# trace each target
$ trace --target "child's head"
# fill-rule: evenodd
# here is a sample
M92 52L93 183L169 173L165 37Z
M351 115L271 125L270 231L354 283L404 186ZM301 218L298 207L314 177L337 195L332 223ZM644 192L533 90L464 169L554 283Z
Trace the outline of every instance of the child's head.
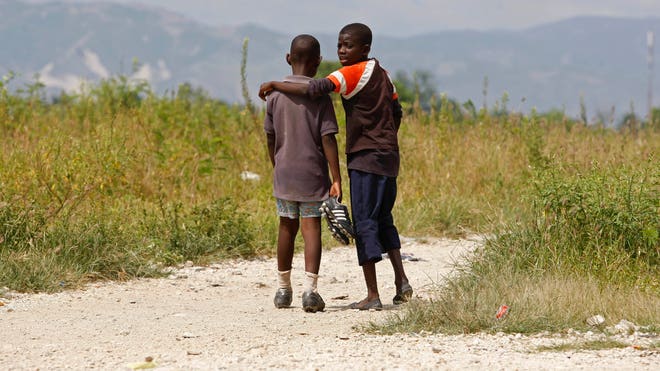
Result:
M337 53L341 64L345 66L354 64L368 59L370 48L372 41L372 33L369 27L361 23L352 23L345 26L340 30L337 47Z
M311 77L315 76L319 65L321 61L320 49L320 45L317 39L310 35L302 34L297 36L292 40L289 52L286 57L287 61L292 67L293 73Z

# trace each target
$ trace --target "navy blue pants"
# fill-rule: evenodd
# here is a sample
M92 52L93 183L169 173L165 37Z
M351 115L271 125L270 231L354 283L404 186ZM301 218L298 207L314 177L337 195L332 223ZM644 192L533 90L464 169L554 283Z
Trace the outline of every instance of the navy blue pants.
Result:
M393 249L400 249L401 245L399 235L393 221L392 212L397 192L396 177L390 177L349 169L351 206L356 236L356 244L359 264L363 265L368 262L377 262L382 260L382 254Z

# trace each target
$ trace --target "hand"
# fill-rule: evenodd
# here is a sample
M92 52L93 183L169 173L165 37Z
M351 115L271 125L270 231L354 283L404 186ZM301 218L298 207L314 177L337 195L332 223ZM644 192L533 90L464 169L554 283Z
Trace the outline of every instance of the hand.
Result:
M271 81L260 84L259 97L264 101L266 101L266 96L273 90L272 81Z
M329 192L329 195L337 198L338 202L341 202L342 198L342 194L341 183L337 182L333 182Z

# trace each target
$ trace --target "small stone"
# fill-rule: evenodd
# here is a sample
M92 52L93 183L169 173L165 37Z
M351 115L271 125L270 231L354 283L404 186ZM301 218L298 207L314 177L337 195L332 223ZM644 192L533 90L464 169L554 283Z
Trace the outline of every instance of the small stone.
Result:
M619 323L614 326L614 329L617 333L626 334L634 332L637 326L633 323L624 319L622 319Z
M592 317L587 318L586 322L591 326L598 326L602 325L605 321L605 319L602 315L598 314L599 315L590 316Z

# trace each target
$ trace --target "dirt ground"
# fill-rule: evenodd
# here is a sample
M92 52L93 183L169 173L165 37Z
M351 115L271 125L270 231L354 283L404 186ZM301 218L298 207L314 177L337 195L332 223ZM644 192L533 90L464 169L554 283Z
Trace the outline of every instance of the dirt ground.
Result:
M318 313L305 313L301 308L301 288L303 280L302 256L295 256L293 270L294 300L292 308L276 309L272 302L276 287L276 264L274 259L225 261L208 267L187 266L174 270L169 278L136 280L124 283L99 283L80 290L48 295L5 294L0 300L0 366L4 370L96 369L125 370L153 367L159 370L260 369L337 370L516 369L660 369L660 352L639 347L659 339L636 334L621 336L630 346L620 349L592 351L540 352L537 347L598 338L599 334L544 335L526 336L518 334L475 335L402 334L390 336L368 335L355 330L354 326L396 315L402 306L392 306L391 299L395 292L391 266L386 259L377 265L381 298L385 307L383 311L360 311L348 309L347 305L364 297L366 290L353 247L339 247L324 251L319 281L319 291L326 303L326 311ZM418 300L428 299L436 286L450 270L452 262L479 244L479 238L461 240L429 239L420 240L406 239L403 247L404 265Z

